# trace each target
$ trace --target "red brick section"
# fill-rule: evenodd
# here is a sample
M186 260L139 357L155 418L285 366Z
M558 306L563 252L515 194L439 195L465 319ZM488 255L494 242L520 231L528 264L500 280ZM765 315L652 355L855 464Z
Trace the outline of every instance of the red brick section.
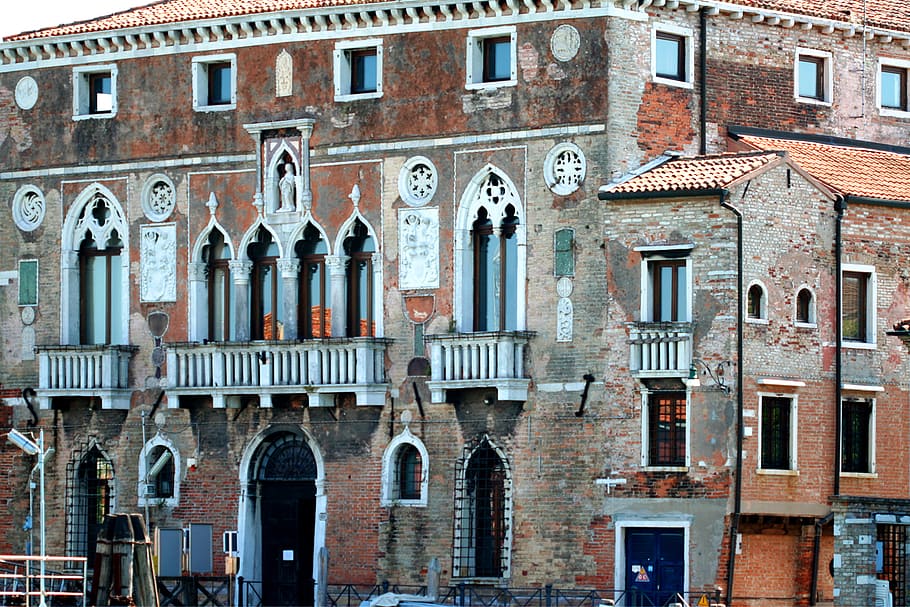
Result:
M693 125L695 110L692 106L694 99L689 90L660 84L647 83L638 113L638 145L645 153L646 158L655 157L667 150L679 149L681 142L693 141L697 137Z

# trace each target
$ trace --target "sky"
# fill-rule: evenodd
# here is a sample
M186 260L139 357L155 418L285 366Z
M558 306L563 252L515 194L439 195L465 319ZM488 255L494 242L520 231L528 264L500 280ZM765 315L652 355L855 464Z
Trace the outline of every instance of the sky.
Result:
M75 22L106 15L126 9L151 3L155 0L3 0L4 5L0 12L0 38L21 32Z

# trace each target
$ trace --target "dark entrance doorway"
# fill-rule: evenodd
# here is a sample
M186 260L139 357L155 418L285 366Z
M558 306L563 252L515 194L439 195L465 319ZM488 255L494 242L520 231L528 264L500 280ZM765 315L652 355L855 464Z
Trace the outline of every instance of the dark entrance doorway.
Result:
M315 478L317 473L314 455L302 437L291 433L280 433L264 448L258 467L257 481L261 499L262 604L273 606L314 606L314 565L313 560L316 502Z
M684 592L684 530L680 528L627 528L625 534L625 551L627 604L638 606L661 606L670 603L675 594Z

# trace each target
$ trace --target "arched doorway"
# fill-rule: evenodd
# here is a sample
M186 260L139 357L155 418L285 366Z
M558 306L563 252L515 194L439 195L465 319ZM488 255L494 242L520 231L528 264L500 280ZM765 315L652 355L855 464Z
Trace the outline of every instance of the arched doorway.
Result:
M317 502L316 495L317 464L313 452L301 435L286 430L272 435L260 446L259 457L254 460L254 483L260 506L261 569L262 575L262 604L280 606L314 606L314 552Z

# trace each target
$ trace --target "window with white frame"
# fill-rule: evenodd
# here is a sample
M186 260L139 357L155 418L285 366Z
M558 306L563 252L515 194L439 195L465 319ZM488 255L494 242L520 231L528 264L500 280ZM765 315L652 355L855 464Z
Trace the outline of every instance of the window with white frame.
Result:
M466 59L466 87L470 89L515 85L517 81L516 29L512 26L468 31Z
M910 101L908 101L908 89L910 85L908 77L910 70L910 61L904 60L880 58L879 62L877 96L877 104L883 115L903 113L910 112Z
M844 398L841 403L842 430L841 437L841 473L875 474L875 399L869 398Z
M73 118L77 120L88 118L111 118L117 113L117 65L102 65L101 66L79 67L73 70Z
M747 306L746 315L747 321L757 322L767 321L767 296L764 286L758 282L754 282L749 287L747 293Z
M343 101L382 97L382 65L383 49L381 41L377 40L346 41L337 43L334 52L334 79L335 101Z
M652 77L655 82L688 88L692 88L693 74L693 34L691 29L669 24L659 24L651 29Z
M795 97L801 102L831 104L833 94L832 53L811 49L798 48L796 52L795 64L794 87Z
M842 316L841 320L842 340L844 346L862 347L876 344L876 276L873 266L844 264L842 268Z
M643 431L642 435L643 453L643 466L650 467L680 468L689 466L688 443L688 400L686 391L661 390L643 394Z
M816 326L816 312L815 299L812 290L804 286L799 289L797 293L795 305L795 321L797 325Z
M426 506L427 500L429 465L428 453L422 441L411 433L407 426L401 433L392 440L384 452L382 474L382 505Z
M691 294L692 288L690 251L693 245L680 245L664 247L640 247L636 249L642 254L641 316L642 322L689 322L691 318Z
M214 111L235 109L237 89L236 57L234 54L197 57L192 59L193 81L193 106L196 111Z
M759 453L759 468L763 470L797 470L796 454L797 436L797 399L796 395L778 394L760 394L759 419L760 448Z

